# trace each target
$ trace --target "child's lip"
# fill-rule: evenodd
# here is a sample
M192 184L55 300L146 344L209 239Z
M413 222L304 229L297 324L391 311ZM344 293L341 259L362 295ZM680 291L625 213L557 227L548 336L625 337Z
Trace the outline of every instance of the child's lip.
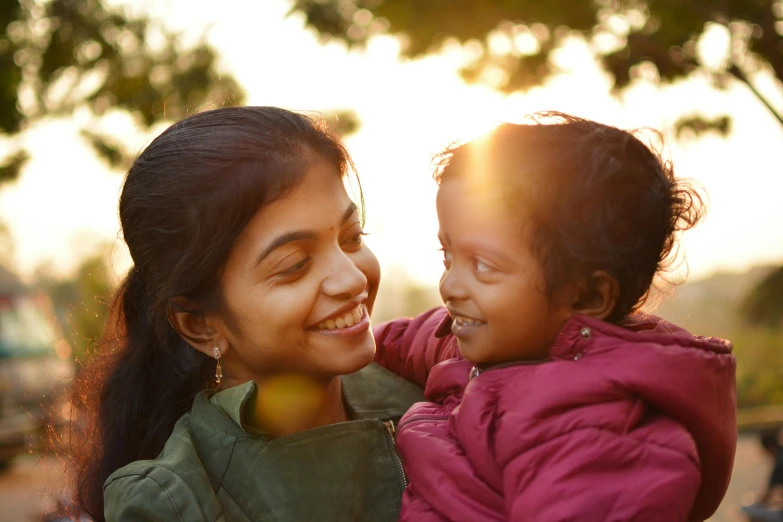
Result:
M462 338L466 337L470 335L480 328L487 324L481 321L470 323L466 323L461 321L457 321L456 317L451 326L451 330L455 337Z
M463 338L469 336L482 326L486 325L486 322L472 317L452 308L448 308L449 315L452 319L451 330L453 335L459 338Z
M476 322L486 322L482 320L477 318L476 318L452 308L448 307L447 308L448 313L452 320L455 321L459 319Z

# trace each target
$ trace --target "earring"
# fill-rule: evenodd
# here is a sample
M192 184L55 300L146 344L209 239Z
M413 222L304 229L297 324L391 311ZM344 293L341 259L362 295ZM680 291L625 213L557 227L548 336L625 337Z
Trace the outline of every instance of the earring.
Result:
M216 371L215 375L216 381L216 387L220 388L222 380L222 370L220 361L221 357L221 352L219 347L215 347L213 356L217 362L216 367Z

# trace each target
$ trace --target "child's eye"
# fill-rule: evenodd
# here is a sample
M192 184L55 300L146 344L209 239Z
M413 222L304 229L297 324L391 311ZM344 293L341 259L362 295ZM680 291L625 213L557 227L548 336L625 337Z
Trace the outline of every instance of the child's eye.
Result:
M443 248L439 249L442 251L443 255L443 262L444 266L447 270L451 268L450 267L452 263L452 256L450 252Z
M478 273L488 273L493 271L492 267L491 267L480 259L478 258L474 258L473 265L474 270Z

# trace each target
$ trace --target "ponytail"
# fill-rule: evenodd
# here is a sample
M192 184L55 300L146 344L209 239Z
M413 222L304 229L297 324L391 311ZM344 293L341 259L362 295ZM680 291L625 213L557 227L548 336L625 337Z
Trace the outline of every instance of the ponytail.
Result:
M82 510L96 521L103 521L103 483L114 471L136 460L155 458L171 434L176 421L190 409L196 394L207 386L211 359L189 346L170 325L164 311L156 311L151 307L152 300L137 269L133 267L118 290L100 352L79 377L75 391L75 405L80 406L91 431L76 437L79 447L74 447L74 456L81 466L77 468L77 498ZM99 390L89 390L88 385L98 382L103 383Z

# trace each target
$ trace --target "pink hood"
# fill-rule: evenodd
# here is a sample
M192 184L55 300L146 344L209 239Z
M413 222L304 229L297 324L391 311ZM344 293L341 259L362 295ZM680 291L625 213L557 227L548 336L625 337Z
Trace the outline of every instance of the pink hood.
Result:
M731 343L722 339L694 336L684 329L653 315L638 315L630 318L620 327L582 316L572 319L561 332L553 347L552 357L572 357L581 340L580 329L585 326L592 330L594 342L584 343L581 349L583 356L600 355L605 368L603 373L614 385L629 395L638 397L664 415L676 421L687 429L696 444L701 468L701 483L689 518L697 520L707 518L717 509L727 489L733 465L737 437L735 379L736 364Z
M413 319L393 321L375 328L378 349L376 360L402 376L426 386L427 403L416 404L400 422L398 443L413 485L404 498L402 520L454 520L464 513L467 519L585 520L704 520L716 510L729 484L736 442L735 361L729 341L697 337L655 316L635 316L620 326L576 315L562 329L552 347L550 363L487 368L471 381L468 376L472 365L459 356L445 309L438 309ZM450 511L449 502L460 505L460 511ZM477 497L459 501L460 495Z

